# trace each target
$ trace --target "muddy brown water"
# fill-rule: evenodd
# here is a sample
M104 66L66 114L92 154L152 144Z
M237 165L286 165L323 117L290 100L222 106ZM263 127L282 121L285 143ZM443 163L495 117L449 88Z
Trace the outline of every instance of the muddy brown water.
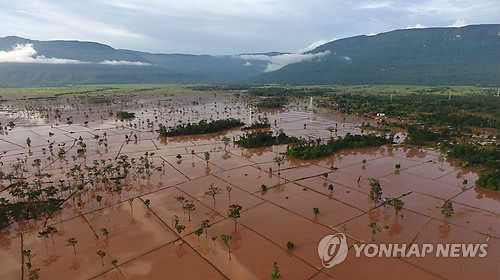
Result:
M40 269L40 279L165 279L166 275L174 279L269 279L275 260L284 279L479 279L499 279L500 256L500 194L474 186L477 175L473 170L465 170L437 150L387 146L339 151L332 156L304 162L287 156L279 168L273 159L286 151L286 145L244 150L232 144L224 147L221 137L237 138L244 133L237 129L209 135L161 138L155 131L160 123L172 126L180 120L194 122L204 119L240 118L246 123L268 116L274 131L282 129L289 135L306 138L327 138L362 132L358 125L368 121L353 116L345 117L322 110L304 110L308 103L293 104L281 110L255 110L244 99L220 94L192 96L146 96L136 100L117 100L109 104L87 104L79 99L67 99L32 102L11 101L4 106L0 119L2 126L13 120L17 126L0 134L1 167L4 172L21 159L27 161L24 177L31 182L38 169L30 164L38 157L41 161L40 169L52 177L44 179L44 185L67 179L68 170L75 165L91 166L94 161L112 163L122 154L136 159L153 151L152 165L163 169L148 176L131 172L122 183L123 191L118 195L107 194L104 183L97 181L81 199L80 207L71 199L64 203L63 209L49 218L47 223L60 231L51 239L38 238L38 232L43 230L44 219L14 223L0 233L0 279L27 279L28 271L20 250L32 250L32 265ZM441 243L488 243L487 258L380 258L354 257L354 243L436 244ZM347 260L332 268L323 268L317 253L318 243L325 235L345 232L350 247ZM380 179L384 197L401 197L405 208L396 216L393 208L384 208L370 200L368 178ZM116 120L108 114L119 110L135 112L136 118L124 121ZM445 219L441 213L441 206L448 198L453 202L455 215ZM243 208L237 223L228 217L229 204L240 204ZM194 202L195 208L189 215L176 199L179 195ZM85 154L78 156L74 142L81 137L87 146ZM171 224L176 214L185 228L179 236ZM198 238L194 233L205 219L211 226ZM230 259L228 248L221 239L221 233L232 236ZM70 236L77 238L76 252L65 244ZM215 199L205 194L210 186L220 189ZM373 237L368 224L375 222L382 229ZM60 148L67 152L63 158L56 157ZM107 255L102 259L95 253L100 249ZM321 213L316 217L311 210L317 206ZM328 132L328 127L337 127L337 134ZM287 242L293 242L296 248L287 250ZM102 236L102 227L109 231L108 237ZM210 152L210 160L205 161L204 152ZM5 190L0 196L12 200ZM104 198L100 203L95 200L98 194ZM1 180L0 185L7 186L9 180ZM60 118L55 118L55 110L61 112ZM32 140L30 149L26 143L28 137ZM53 142L53 153L47 146ZM143 203L150 200L150 208ZM110 263L117 259L117 267ZM98 140L105 139L105 145Z

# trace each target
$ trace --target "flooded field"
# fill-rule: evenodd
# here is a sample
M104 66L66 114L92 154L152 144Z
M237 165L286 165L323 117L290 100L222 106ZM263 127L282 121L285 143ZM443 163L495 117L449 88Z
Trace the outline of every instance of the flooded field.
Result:
M498 279L500 275L500 193L476 187L477 174L472 170L463 170L456 161L449 159L438 150L410 148L397 145L343 150L325 158L305 161L285 156L285 160L279 167L273 158L286 153L286 145L244 150L231 142L227 146L221 141L224 136L234 140L244 133L238 128L215 134L161 138L156 131L160 123L170 126L183 122L198 122L203 119L237 118L248 124L267 117L273 131L283 130L287 135L313 139L367 133L359 128L361 122L375 122L351 116L342 116L314 108L308 101L295 101L281 110L257 110L243 97L226 94L191 94L187 95L115 97L105 101L74 97L46 100L15 100L5 103L0 114L0 122L5 128L0 136L1 171L6 173L15 168L17 177L44 187L66 185L69 189L58 194L64 201L62 209L47 217L12 223L0 232L0 279L28 279L33 268L38 268L41 279L269 279L276 261L283 279ZM362 243L433 244L467 243L488 245L486 258L388 257L356 257L353 245ZM340 232L346 234L349 250L346 261L332 268L324 268L318 254L318 244L323 237ZM397 216L394 209L375 204L370 198L369 177L380 181L384 197L399 197L405 204ZM87 174L109 165L123 166L124 162L131 165L131 169L119 169L105 180ZM242 206L241 217L235 221L229 217L228 208L232 203ZM454 216L445 218L440 210L445 200L452 200ZM1 198L14 199L6 189L12 178L0 180ZM136 118L118 121L112 114L119 111L134 112ZM172 223L175 215L184 227L180 233ZM58 230L46 237L41 234L49 226ZM179 197L194 204L192 208L185 208ZM227 247L221 237L222 233L232 238ZM371 223L377 223L379 231L372 234ZM78 241L71 246L67 243L71 237ZM405 134L399 134L399 142L404 140ZM329 132L331 127L337 128L337 133ZM206 193L211 190L217 190L213 196ZM73 192L80 185L82 190Z

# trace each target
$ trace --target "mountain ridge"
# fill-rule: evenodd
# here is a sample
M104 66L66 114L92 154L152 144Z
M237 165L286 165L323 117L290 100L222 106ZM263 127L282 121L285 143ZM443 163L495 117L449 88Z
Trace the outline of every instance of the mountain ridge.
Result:
M147 52L114 48L108 45L92 41L62 40L40 41L14 36L0 37L0 87L33 86L52 86L72 84L123 83L209 83L213 82L234 83L242 82L300 84L388 84L500 86L500 24L481 24L457 28L445 27L394 30L373 35L360 35L331 41L302 54L281 52L247 53L217 56L176 53L172 54ZM22 57L20 64L9 60L2 62L2 54L13 55L10 51L17 45L25 46L30 43L36 55L30 53L31 57ZM39 55L40 63L34 63ZM56 58L56 62L51 62L49 58ZM268 67L272 64L277 67Z

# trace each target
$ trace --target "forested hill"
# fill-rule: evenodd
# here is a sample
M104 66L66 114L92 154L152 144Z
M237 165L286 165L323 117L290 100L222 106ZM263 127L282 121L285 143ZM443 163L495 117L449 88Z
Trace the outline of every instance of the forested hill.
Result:
M466 26L461 28L434 28L398 30L371 36L359 36L332 41L304 54L294 54L278 52L240 54L219 56L176 54L155 54L130 50L115 49L107 45L93 42L67 41L39 41L12 36L0 38L0 87L43 86L58 86L72 84L146 83L277 83L298 84L397 84L420 85L455 85L500 86L500 24Z
M403 84L426 85L466 85L499 86L500 80L500 25L496 24L488 25L473 25L460 28L431 28L398 30L371 36L360 36L333 41L315 49L309 53L330 52L318 60L306 61L289 65L277 71L261 74L255 81L264 82L302 84Z

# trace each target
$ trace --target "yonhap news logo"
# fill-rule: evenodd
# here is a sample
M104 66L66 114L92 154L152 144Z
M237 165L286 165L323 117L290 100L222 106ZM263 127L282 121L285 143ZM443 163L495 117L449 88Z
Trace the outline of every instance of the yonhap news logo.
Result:
M413 257L422 258L431 255L436 257L451 258L471 258L476 257L483 258L487 256L488 252L488 244L413 244L409 245L405 244L376 244L354 243L353 247L356 258L360 257L362 253L365 257L371 258L376 257L399 257L404 258ZM318 254L325 268L330 268L341 263L347 258L349 250L345 234L341 233L326 236L318 243Z
M346 259L348 251L348 247L346 237L343 233L336 233L338 234L325 236L320 242L318 246L318 254L322 261L322 265L326 268L330 268L342 262Z

